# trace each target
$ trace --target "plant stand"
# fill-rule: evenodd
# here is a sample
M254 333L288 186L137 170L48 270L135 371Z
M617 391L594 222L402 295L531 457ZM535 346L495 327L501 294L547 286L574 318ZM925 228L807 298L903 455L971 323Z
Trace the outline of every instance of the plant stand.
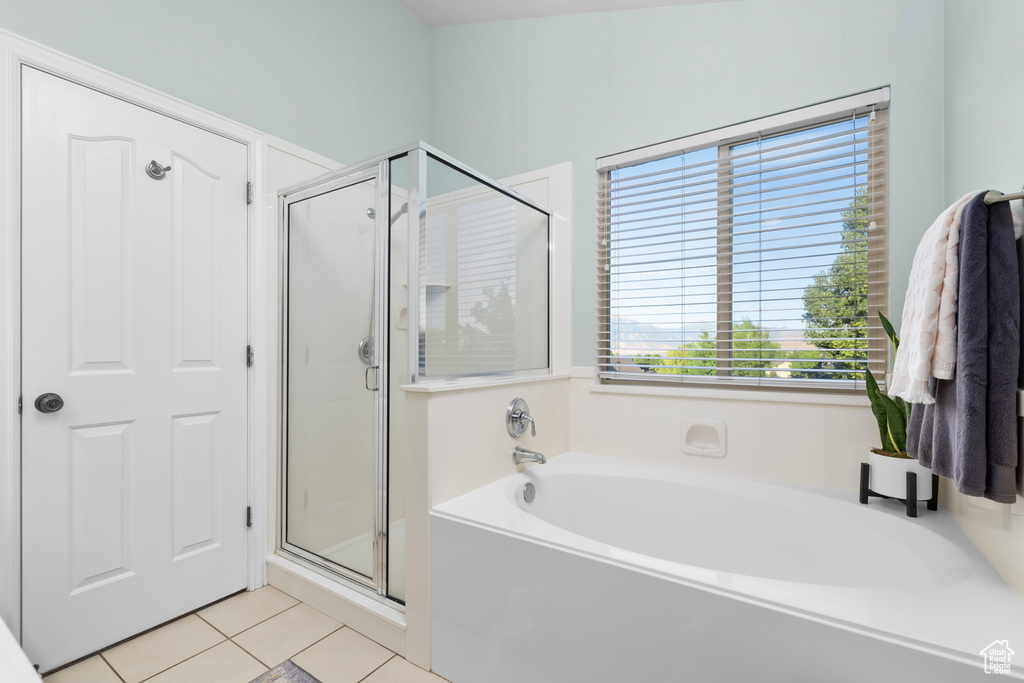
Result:
M907 516L916 518L918 509L917 488L917 474L913 472L906 472L906 498L899 498L874 492L869 487L870 463L862 463L860 475L860 504L867 504L870 497L878 497L886 499L897 500L906 506ZM932 473L932 496L926 502L927 508L932 511L937 510L938 498L938 476Z

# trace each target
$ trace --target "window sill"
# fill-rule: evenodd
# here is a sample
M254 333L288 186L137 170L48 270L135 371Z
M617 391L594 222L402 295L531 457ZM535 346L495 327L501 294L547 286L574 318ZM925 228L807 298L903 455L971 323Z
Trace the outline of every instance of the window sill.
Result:
M545 374L541 375L502 377L478 377L444 381L425 382L414 384L401 385L400 390L415 393L435 393L468 390L500 386L527 384L557 380L564 380L569 378L570 374Z
M804 404L871 407L867 395L861 394L847 395L823 392L787 392L744 389L728 389L705 387L615 385L603 384L596 382L589 387L590 393L663 397L672 398L693 398L711 400Z

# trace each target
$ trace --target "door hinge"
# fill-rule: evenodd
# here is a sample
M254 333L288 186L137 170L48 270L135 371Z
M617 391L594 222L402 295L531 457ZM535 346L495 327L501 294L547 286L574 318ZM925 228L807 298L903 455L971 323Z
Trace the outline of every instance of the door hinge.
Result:
M247 205L252 204L252 183L247 181L246 186L246 201Z
M247 345L246 352L246 363L249 368L253 367L254 357L254 353L252 345Z
M246 519L246 524L247 528L251 528L253 524L252 523L252 510L251 506L247 506Z

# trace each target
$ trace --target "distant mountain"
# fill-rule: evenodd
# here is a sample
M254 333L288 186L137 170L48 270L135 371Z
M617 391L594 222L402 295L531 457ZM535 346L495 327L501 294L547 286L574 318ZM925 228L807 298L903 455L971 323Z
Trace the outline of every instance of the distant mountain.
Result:
M785 329L780 329L770 328L769 337L772 341L780 344L783 349L788 351L817 349L816 347L806 342L803 330Z
M683 341L697 340L703 330L714 331L714 323L706 323L683 326L658 326L627 318L612 317L611 324L614 346L613 351L621 355L640 353L660 353L680 347Z
M634 319L615 316L610 322L613 335L613 351L620 355L629 355L643 353L660 353L679 348L684 342L697 340L705 329L713 335L715 330L715 323L698 323L682 326L662 326L644 323ZM769 338L774 342L778 343L787 351L810 349L816 348L805 341L803 330L798 329L769 328Z

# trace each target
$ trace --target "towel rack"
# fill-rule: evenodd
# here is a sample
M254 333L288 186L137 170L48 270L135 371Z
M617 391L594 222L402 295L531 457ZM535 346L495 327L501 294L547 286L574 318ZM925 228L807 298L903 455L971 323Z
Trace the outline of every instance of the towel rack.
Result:
M1024 191L1010 194L1004 194L1001 192L992 190L994 191L989 191L985 194L984 199L985 204L991 204L1004 201L1010 201L1018 199L1024 199Z

